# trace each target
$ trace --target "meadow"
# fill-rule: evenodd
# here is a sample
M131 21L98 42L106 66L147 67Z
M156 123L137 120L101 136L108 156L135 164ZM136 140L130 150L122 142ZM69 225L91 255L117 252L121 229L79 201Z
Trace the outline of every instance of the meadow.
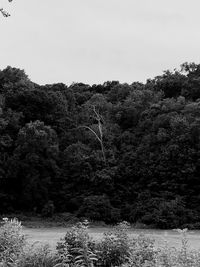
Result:
M31 244L35 242L39 242L43 244L49 244L51 248L55 249L57 243L60 239L64 237L66 233L70 228L63 227L37 228L33 228L23 227L23 232L27 238L28 242ZM179 233L175 230L167 230L145 229L136 229L132 228L128 230L128 234L130 238L143 234L151 239L155 240L155 246L158 247L162 245L167 241L170 247L174 247L179 248L181 245L181 237ZM200 231L197 230L187 231L188 246L192 249L200 249ZM88 229L88 231L90 236L95 240L99 241L103 238L103 234L111 230L111 227L92 227Z
M13 219L3 218L0 228L0 266L5 267L99 267L97 266L106 267L200 267L200 248L198 242L200 236L200 232L196 231L192 232L185 229L178 229L173 231L145 230L132 229L130 225L126 222L122 222L112 227L104 228L90 227L89 222L86 220L75 224L69 228L52 228L32 229L23 227L20 221Z

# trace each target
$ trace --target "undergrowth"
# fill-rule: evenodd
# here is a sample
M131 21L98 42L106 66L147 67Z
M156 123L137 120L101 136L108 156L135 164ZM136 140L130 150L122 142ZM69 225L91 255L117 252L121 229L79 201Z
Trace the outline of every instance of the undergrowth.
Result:
M129 228L129 224L125 222L120 223L110 231L104 234L102 240L98 242L93 240L88 233L88 221L80 222L74 225L71 229L67 231L65 237L59 241L55 252L51 251L48 245L40 245L36 244L30 245L26 242L26 239L22 233L22 227L20 222L16 219L9 220L5 217L1 224L0 231L0 266L3 267L99 267L97 266L106 267L200 267L200 250L191 250L188 244L187 229L177 230L180 234L181 246L179 249L171 246L165 241L163 245L158 248L155 245L154 240L142 235L130 239L128 232Z

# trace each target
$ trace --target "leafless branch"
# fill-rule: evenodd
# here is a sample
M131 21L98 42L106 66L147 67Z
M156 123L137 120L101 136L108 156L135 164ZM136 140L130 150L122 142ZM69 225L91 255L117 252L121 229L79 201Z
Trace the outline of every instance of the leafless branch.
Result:
M4 17L9 17L11 15L9 13L2 8L0 8L0 11ZM8 0L8 2L12 2L14 0Z
M95 135L99 142L101 142L101 140L97 134L93 129L88 126L86 126L82 125L84 126L79 126L78 129L81 128L85 128L89 130Z
M85 128L91 131L95 136L99 142L101 146L101 149L104 162L106 163L106 159L104 146L103 141L103 134L102 123L102 119L101 115L97 112L95 106L91 106L93 107L93 109L95 116L92 117L97 120L98 124L99 136L91 127L87 126L80 126L77 128Z
M0 8L0 11L4 17L9 17L11 15L9 13L2 8Z

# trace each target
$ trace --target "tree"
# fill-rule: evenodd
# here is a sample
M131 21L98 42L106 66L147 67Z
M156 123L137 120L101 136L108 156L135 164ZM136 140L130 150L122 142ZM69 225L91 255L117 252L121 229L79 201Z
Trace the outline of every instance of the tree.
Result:
M159 91L163 91L165 97L168 98L177 97L181 95L182 91L187 85L187 77L180 72L176 70L173 72L172 72L168 70L166 71L164 71L163 75L155 77L156 78L152 81L154 84L154 90Z
M56 132L49 126L44 125L44 122L36 121L27 124L19 131L15 149L13 153L13 156L10 160L10 176L9 174L10 185L16 198L16 208L19 208L20 205L22 209L30 210L37 209L37 211L41 211L44 206L50 201L54 191L53 184L56 180L58 168L57 164L57 160L59 152L58 142Z
M0 71L0 93L15 92L17 91L32 90L34 89L35 85L28 77L25 72L25 71L20 69L11 67L12 66L7 66L4 70Z
M15 111L23 113L24 117L24 122L26 123L37 120L43 121L46 125L50 125L55 131L56 129L57 134L61 134L64 130L70 126L70 121L68 107L68 102L65 97L62 93L58 91L48 90L43 90L40 88L33 90L30 87L26 88L20 87L19 89L14 83L14 88L8 91L5 95L5 107L10 108Z
M87 197L83 199L83 202L78 212L78 216L85 216L91 220L94 221L104 221L108 223L111 223L116 222L120 220L120 214L118 209L113 208L107 195L93 195Z
M103 219L108 222L114 221L118 218L129 221L156 225L160 227L181 227L185 224L192 223L191 227L197 227L200 220L200 182L199 178L200 164L200 65L192 64L184 64L181 71L167 72L144 84L134 83L130 85L117 82L108 82L101 85L74 84L69 87L63 84L53 84L41 86L30 81L25 72L16 68L8 67L0 72L0 212L36 210L46 215L51 215L55 208L55 212L71 212L82 217L88 216L92 219Z
M87 194L89 188L91 188L91 181L94 170L93 171L92 164L94 168L94 164L92 162L92 153L91 149L87 146L79 142L77 142L68 146L64 151L61 156L61 171L59 188L60 192L58 201L59 209L63 211L75 211L81 205L83 196Z
M107 161L106 158L104 140L104 136L106 120L105 121L106 116L109 112L110 106L103 95L101 94L94 94L86 103L84 106L84 114L86 114L86 118L90 124L90 126L86 125L82 125L77 128L84 128L89 130L93 135L99 143L101 148L102 156L104 163L108 162ZM91 119L93 123L91 126Z
M104 162L106 163L105 149L104 147L103 136L102 123L102 119L101 115L97 112L95 106L93 106L94 118L97 122L98 126L98 133L95 132L91 127L83 125L78 127L80 128L84 128L89 130L96 138L100 144L101 148L101 150Z

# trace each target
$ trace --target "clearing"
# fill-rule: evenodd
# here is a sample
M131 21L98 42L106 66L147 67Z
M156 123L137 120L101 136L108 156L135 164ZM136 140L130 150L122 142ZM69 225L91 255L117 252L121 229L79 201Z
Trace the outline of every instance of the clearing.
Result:
M30 228L24 227L23 232L27 238L29 243L39 242L43 243L48 243L51 248L55 249L56 245L60 238L64 237L66 232L69 228L60 227L44 228ZM181 243L181 235L177 231L173 230L148 230L130 229L129 232L130 236L136 236L140 234L144 234L149 237L154 239L156 246L160 246L164 243L166 239L169 245L175 247L179 247ZM196 231L188 231L187 234L188 240L188 244L191 249L200 249L200 231L194 230ZM104 232L109 231L111 228L99 227L89 228L89 233L94 239L98 240L102 238Z

